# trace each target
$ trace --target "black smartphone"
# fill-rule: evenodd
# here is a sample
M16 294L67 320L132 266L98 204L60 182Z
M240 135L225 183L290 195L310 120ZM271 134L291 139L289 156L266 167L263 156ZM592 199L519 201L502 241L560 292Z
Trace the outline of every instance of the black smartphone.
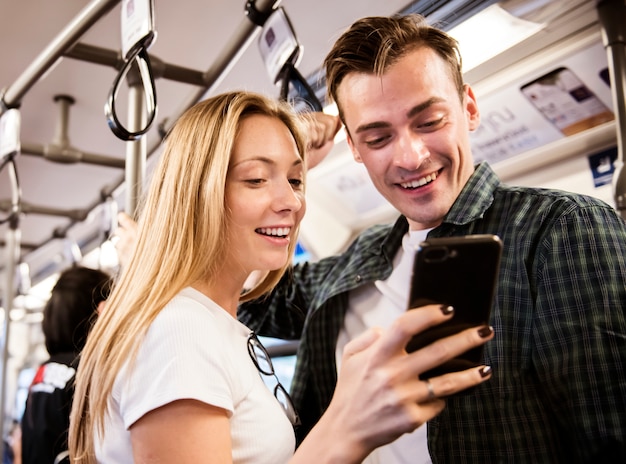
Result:
M415 256L409 300L409 309L435 303L454 306L455 311L453 317L448 321L415 335L407 345L406 349L410 352L421 348L439 339L459 332L465 329L488 323L496 287L502 250L502 240L496 235L481 234L456 237L432 238L420 243ZM444 374L467 369L482 364L483 346L469 350L456 358L420 375L421 380Z

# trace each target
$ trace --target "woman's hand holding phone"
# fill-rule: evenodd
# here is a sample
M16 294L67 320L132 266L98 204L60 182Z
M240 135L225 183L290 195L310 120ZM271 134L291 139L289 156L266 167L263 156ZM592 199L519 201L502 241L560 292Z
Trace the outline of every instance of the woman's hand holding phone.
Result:
M418 334L410 340L406 347L409 352L425 346L440 338L456 333L471 327L488 324L496 290L503 242L496 236L483 234L456 237L432 238L421 243L415 258L408 309L412 311L428 303L450 305L455 308L455 316L450 320ZM425 379L445 373L463 370L483 363L483 348L479 346L468 351L453 359L439 365L434 366L432 370L422 373L421 378Z
M333 398L328 409L312 433L323 435L320 439L336 440L339 435L352 447L360 447L364 458L375 448L394 440L401 435L412 431L441 412L445 406L445 400L441 399L487 381L491 375L491 369L487 366L474 367L458 372L450 373L420 381L421 374L473 348L481 346L493 338L493 330L488 326L472 327L450 336L439 339L428 345L409 354L404 348L414 335L448 321L453 317L454 309L447 306L427 305L417 311L406 311L387 329L370 329L346 345L342 359L342 365ZM353 435L346 437L346 430L354 431Z

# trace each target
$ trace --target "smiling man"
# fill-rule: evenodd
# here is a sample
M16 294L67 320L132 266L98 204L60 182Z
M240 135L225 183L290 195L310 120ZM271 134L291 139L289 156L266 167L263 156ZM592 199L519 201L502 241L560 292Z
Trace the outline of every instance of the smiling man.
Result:
M415 245L426 237L498 234L504 245L498 285L490 322L497 336L485 349L484 363L493 367L493 379L462 395L448 397L446 410L426 425L371 454L365 463L548 463L626 462L626 225L611 207L595 199L561 191L513 187L502 184L487 163L474 164L468 135L479 126L479 108L471 87L464 82L457 42L439 29L430 26L418 15L399 17L371 17L358 20L337 40L325 61L329 93L338 106L355 160L365 165L376 188L402 214L394 224L376 226L363 232L342 255L296 265L268 298L243 305L238 317L261 334L301 340L291 393L303 423L299 433L304 436L330 402L344 345L371 326L388 326L406 310ZM434 395L442 385L433 385Z
M470 148L469 132L479 125L479 113L471 87L467 85L457 88L453 79L444 77L451 74L445 61L431 48L421 46L407 52L405 56L389 65L382 76L359 72L346 75L337 90L337 99L343 120L349 132L348 142L356 160L365 165L375 186L384 197L406 216L413 230L427 229L439 225L474 171Z

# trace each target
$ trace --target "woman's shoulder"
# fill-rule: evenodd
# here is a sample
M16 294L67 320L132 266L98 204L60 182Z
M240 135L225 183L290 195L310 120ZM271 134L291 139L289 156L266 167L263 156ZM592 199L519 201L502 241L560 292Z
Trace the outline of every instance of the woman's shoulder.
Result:
M226 311L209 298L193 288L188 287L184 289L168 302L152 323L148 332L147 341L152 340L162 344L166 339L176 344L176 340L183 340L188 344L196 342L205 345L208 340L227 340L234 335L247 336L249 331L245 326L234 318Z

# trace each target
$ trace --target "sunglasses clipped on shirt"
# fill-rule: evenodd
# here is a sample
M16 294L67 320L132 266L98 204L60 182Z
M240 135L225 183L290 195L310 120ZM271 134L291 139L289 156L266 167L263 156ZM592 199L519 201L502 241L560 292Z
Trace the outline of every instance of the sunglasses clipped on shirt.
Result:
M270 356L266 349L262 344L255 333L251 332L247 341L247 346L249 355L257 369L262 374L268 376L273 376L276 382L273 392L275 397L281 405L291 423L294 427L300 425L300 420L294 406L291 398L277 376Z

